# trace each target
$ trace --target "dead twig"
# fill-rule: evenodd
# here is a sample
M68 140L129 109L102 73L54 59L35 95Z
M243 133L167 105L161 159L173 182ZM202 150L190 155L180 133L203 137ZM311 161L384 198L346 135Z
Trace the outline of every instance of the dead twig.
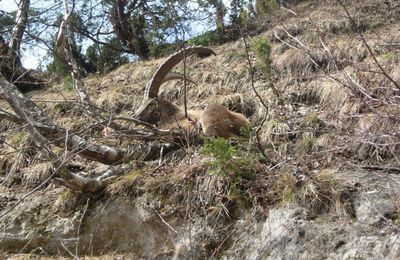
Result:
M215 249L209 259L210 259L210 260L214 258L214 257L218 252L223 245L229 237L233 234L236 229L236 227L234 227L232 231L227 234L229 235L226 235L226 236L216 249Z
M400 167L396 167L388 165L383 166L375 165L360 165L358 166L364 169L375 170L380 170L388 172L391 172L396 174L400 174Z
M252 89L257 98L264 108L264 117L260 124L257 127L255 132L256 134L256 138L258 146L260 152L267 161L270 162L270 160L266 154L262 146L261 141L260 135L259 133L262 128L268 117L268 114L269 108L255 87L254 80L253 68L252 63L250 59L250 55L248 50L249 48L248 41L247 43L246 37L243 31L241 30L242 34L242 38L245 46L246 57L250 72L251 83Z
M169 223L165 221L163 217L159 214L157 210L153 208L154 211L163 223L172 231L176 234L178 233Z
M89 204L90 198L88 198L86 202L86 204L84 210L80 219L79 224L77 230L76 238L76 242L75 255L78 256L79 256L79 242L80 228L83 221L84 216L85 217Z
M400 90L400 85L389 75L387 73L382 66L378 61L374 53L369 45L361 32L362 31L357 30L357 32L361 39L364 45L367 49L373 59L375 63L381 71L383 75L395 85L398 90ZM353 26L357 26L357 24L354 19L350 14L347 7L346 6L342 1L338 0L335 1L337 1L339 5L341 5L344 10L345 10L347 17L353 25Z
M60 239L60 243L61 245L74 260L79 260L79 257L71 252L65 245L62 239Z

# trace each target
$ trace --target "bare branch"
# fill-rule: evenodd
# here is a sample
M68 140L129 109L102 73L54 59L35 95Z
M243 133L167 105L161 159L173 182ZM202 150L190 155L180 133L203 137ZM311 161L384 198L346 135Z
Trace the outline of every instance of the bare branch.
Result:
M242 37L245 47L246 57L250 72L252 90L264 108L264 117L262 121L257 128L255 134L256 132L256 137L259 150L264 157L267 161L271 161L270 160L266 154L261 144L260 131L267 119L269 109L267 104L266 104L261 96L255 87L254 80L254 72L252 64L250 59L250 55L248 50L249 48L248 42L247 42L245 34L242 31Z
M364 45L367 49L373 59L375 63L381 71L385 76L388 79L396 86L396 88L400 90L400 85L386 72L382 66L378 61L374 53L361 32L362 31L357 30L357 32L359 35ZM355 26L357 25L354 19L350 14L345 4L343 4L343 2L339 0L336 0L342 7L345 11L347 16L351 23Z
M28 124L34 134L39 136L41 142L48 144L48 139L57 146L63 147L66 145L68 150L75 151L80 155L88 159L98 161L107 164L118 164L132 160L138 159L151 158L157 158L159 146L147 144L136 144L132 147L128 148L124 150L105 145L94 144L75 134L71 133L66 129L61 128L55 125L49 120L35 103L27 99L18 91L16 87L8 82L2 77L0 77L0 94L10 105L13 104L13 109L20 109L20 112L26 112L27 117L21 117L19 113L15 113L19 116L14 116L8 113L0 112L0 118L7 119L15 123L22 125ZM174 132L161 130L148 135L154 137L158 134L164 134L167 136Z

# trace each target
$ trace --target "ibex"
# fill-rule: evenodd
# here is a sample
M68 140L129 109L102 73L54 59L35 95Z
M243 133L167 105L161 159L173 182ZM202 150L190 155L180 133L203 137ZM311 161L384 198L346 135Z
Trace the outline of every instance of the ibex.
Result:
M204 134L211 137L217 137L230 138L234 136L238 136L242 135L242 128L250 127L250 123L247 119L243 114L230 111L226 108L220 105L209 105L201 116L200 121Z
M168 100L158 97L159 88L165 81L173 79L183 79L183 74L171 73L170 70L182 60L186 57L193 54L204 55L216 55L214 51L209 48L198 46L192 46L175 53L170 56L158 69L146 88L145 93L144 101L141 107L136 114L136 119L155 124L158 128L173 129L180 128L190 132L200 124L205 135L212 137L221 137L228 138L241 134L240 130L242 127L249 126L250 122L241 113L232 112L220 105L210 105L203 111L188 111L188 117L186 117L184 111L179 107ZM193 82L189 78L188 81Z

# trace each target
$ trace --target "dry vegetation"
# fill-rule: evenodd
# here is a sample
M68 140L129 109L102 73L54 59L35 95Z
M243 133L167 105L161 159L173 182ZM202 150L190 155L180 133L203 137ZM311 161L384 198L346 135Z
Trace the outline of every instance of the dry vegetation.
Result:
M245 210L251 210L257 215L266 214L268 208L281 203L301 203L317 214L329 212L353 216L349 200L353 187L336 176L336 169L356 166L398 167L400 152L399 125L400 45L400 7L391 9L377 0L364 0L349 6L349 11L356 23L351 22L342 8L333 1L328 1L321 7L317 1L304 1L292 9L298 16L281 9L268 22L270 29L260 35L271 43L272 51L273 82L282 97L279 101L269 87L270 81L260 66L255 67L255 86L270 109L267 120L261 131L261 143L273 165L260 159L251 164L252 176L211 174L213 168L208 162L214 158L203 153L201 147L189 145L167 155L161 165L149 163L143 164L133 163L130 171L119 177L102 192L101 197L124 196L134 197L147 192L159 197L161 203L159 211L167 218L189 214L200 214L222 225ZM243 41L238 41L215 47L218 56L202 59L191 57L188 63L187 73L199 86L188 85L188 102L191 109L204 108L207 104L216 103L245 114L256 127L261 122L264 112L251 89L250 76ZM131 117L141 102L145 85L162 59L125 65L104 76L91 76L85 82L96 105L118 116ZM20 129L18 134L9 135L16 127L2 122L0 135L5 142L1 144L0 171L2 178L16 180L24 185L36 184L48 176L46 165L36 153L26 133ZM131 142L129 138L117 135L113 138L103 139L100 127L87 127L95 122L85 116L77 104L65 101L74 99L74 93L60 86L52 86L47 90L29 94L54 118L56 123L100 142L123 146ZM182 106L182 82L170 81L162 87L160 95ZM61 209L74 207L82 194L62 194L55 205ZM249 140L239 141L238 149L245 153L258 154L253 137ZM255 64L258 58L252 51L250 60ZM361 34L372 51L373 56L362 41ZM89 163L80 158L83 169Z

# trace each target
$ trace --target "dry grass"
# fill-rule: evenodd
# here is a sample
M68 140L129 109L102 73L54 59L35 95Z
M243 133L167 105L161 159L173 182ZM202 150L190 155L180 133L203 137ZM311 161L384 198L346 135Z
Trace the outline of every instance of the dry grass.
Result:
M360 143L357 147L358 157L362 159L370 158L379 162L387 158L399 158L400 154L400 149L398 133L399 125L399 120L395 120L375 114L365 114L360 119L357 128L354 130Z
M281 142L288 141L288 137L290 129L288 124L283 122L279 122L275 120L271 120L266 123L266 126L261 136L261 139L265 142L273 142L273 143L277 142Z
M295 146L295 150L297 154L298 157L301 157L306 154L310 154L311 152L315 152L317 151L316 140L317 140L313 133L311 132L304 132L296 143Z
M73 116L78 117L83 115L84 113L84 109L76 103L70 102L61 102L59 103L47 104L47 109L50 113L53 116L57 118L59 117L68 116Z
M332 132L333 133L329 133L323 134L320 136L315 140L315 145L321 149L319 150L325 150L329 151L329 149L336 148L338 147L339 143L336 133ZM327 160L332 158L329 157L331 156L335 156L328 152L327 156L328 154Z
M248 96L243 94L238 93L234 93L232 94L228 94L214 97L214 104L219 104L229 109L229 110L237 112L242 113L248 117L254 114L258 104L255 102L254 98Z
M362 43L357 39L352 38L348 37L339 37L332 42L328 47L331 51L334 58L339 64L345 64L361 62L363 60L368 56L368 51Z
M51 175L53 167L52 166L51 162L46 162L42 163L38 163L34 165L21 169L22 179L23 177L23 182L30 185L35 185L39 183L41 183L45 180Z
M2 155L0 155L0 169L3 169L7 176L14 178L16 173L21 169L29 166L36 163L38 158L34 157L38 155L29 136L26 132L18 132L7 136L5 141L6 143L6 148L2 150Z
M259 198L260 183L253 179L241 178L237 179L232 176L221 176L217 174L210 174L211 170L209 163L210 158L194 150L190 153L185 155L179 159L179 163L167 164L155 171L140 176L142 190L153 194L157 194L162 202L163 208L159 209L165 214L189 214L199 214L206 217L210 221L225 220L242 212L246 208L257 202L252 199ZM255 172L261 173L265 167L260 164L250 165Z
M291 35L294 37L300 35L307 30L307 27L309 27L309 22L305 19L299 19L294 22L291 21L283 25L279 25L275 27L271 30L266 33L266 35L271 42L279 43L282 39L282 41L286 41L290 40L287 33L286 34L285 30Z
M135 195L140 191L140 186L144 182L140 179L143 179L143 173L141 170L137 170L130 173L125 174L112 183L106 187L106 193L110 194L111 196L116 195L128 194Z
M67 190L62 190L58 192L58 196L56 197L55 201L52 205L53 210L57 212L65 212L67 213L76 212L78 207L83 205L87 202L87 198L84 194L71 191L72 190L65 189Z
M132 107L138 107L142 99L142 96L138 97L130 94L129 89L124 86L122 87L114 87L110 90L106 92L100 93L94 102L96 106L102 108L111 114L118 114L124 111L128 111L132 109Z
M394 81L399 82L400 82L400 66L395 66L397 67L394 67L390 74L390 75L393 79Z
M12 131L12 130L17 128L17 125L16 124L11 122L7 120L0 120L0 134L5 135L6 135L5 131Z
M93 129L87 129L96 122L92 119L88 119L87 117L60 117L55 120L55 123L60 127L68 129L74 133L83 130L87 130L86 134L87 133L97 134L101 131L102 127L101 129L99 126Z
M309 53L307 50L297 49L290 48L280 55L274 58L273 65L277 72L282 73L280 74L290 75L290 77L295 79L298 81L309 80L315 77L315 73L322 68L326 68L329 69L331 65L331 61L328 55L321 50L317 48L312 48Z
M336 172L329 169L319 171L308 177L306 176L299 176L297 177L287 173L282 173L275 183L273 187L280 196L282 203L298 203L307 208L312 212L318 214L332 212L342 215L353 215L352 205L348 203L351 193L351 187L338 178L336 176Z
M340 110L348 99L351 93L350 89L331 79L323 79L321 80L314 81L308 86L312 88L315 95L319 100L319 102L324 108L329 109L336 111Z

